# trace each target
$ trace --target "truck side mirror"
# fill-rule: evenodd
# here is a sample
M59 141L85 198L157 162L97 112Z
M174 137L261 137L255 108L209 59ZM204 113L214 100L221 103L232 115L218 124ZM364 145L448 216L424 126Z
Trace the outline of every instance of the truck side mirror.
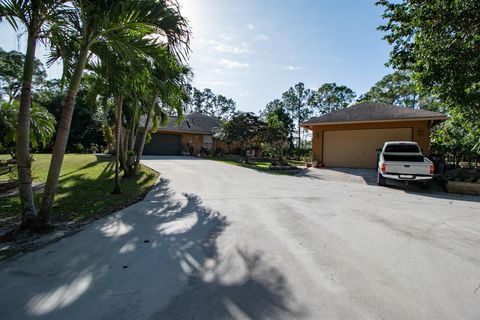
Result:
M382 150L382 148L377 148L376 150L377 152L381 152Z

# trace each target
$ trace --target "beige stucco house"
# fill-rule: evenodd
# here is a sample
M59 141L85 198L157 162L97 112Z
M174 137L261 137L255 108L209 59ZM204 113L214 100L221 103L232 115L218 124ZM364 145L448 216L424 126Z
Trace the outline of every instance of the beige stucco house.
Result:
M329 167L376 168L376 150L382 147L385 141L416 141L427 156L429 152L430 129L435 125L449 118L443 114L430 111L403 107L380 103L364 102L318 117L312 118L300 125L312 131L312 146L314 157L319 161L319 165Z

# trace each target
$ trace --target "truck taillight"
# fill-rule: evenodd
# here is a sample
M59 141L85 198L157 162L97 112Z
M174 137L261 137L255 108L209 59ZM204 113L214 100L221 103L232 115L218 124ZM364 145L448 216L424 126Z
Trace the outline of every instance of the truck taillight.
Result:
M380 169L382 173L385 173L386 169L386 165L383 163L382 162Z
M430 164L430 175L434 175L435 169L434 164Z

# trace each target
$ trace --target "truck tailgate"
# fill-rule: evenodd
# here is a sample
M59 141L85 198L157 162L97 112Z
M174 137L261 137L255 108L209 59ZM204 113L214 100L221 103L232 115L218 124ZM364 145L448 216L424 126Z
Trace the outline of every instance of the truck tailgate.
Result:
M390 174L415 175L430 175L430 163L424 162L405 162L385 161L385 173Z

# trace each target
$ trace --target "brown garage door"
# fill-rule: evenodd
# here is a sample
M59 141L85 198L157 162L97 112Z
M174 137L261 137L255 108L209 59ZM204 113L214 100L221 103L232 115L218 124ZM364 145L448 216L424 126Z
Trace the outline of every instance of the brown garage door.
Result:
M412 128L393 128L391 129L378 129L356 130L328 131L324 131L323 150L323 161L325 166L334 167L371 168L376 168L376 149L381 148L386 141L412 141Z
M143 155L181 155L181 135L173 134L168 134L158 133L152 135L152 139L149 143L145 145Z

